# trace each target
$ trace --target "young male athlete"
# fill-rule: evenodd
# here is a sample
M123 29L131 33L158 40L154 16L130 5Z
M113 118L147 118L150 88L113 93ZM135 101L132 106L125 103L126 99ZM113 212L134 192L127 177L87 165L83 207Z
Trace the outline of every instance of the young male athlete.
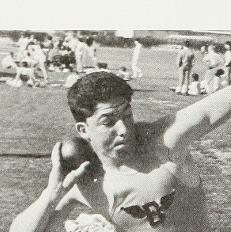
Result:
M88 161L82 163L78 168L65 176L61 151L62 143L57 143L52 152L52 168L47 186L38 199L15 219L9 232L58 231L62 228L64 222L76 203L80 202L91 208L95 212L99 213L116 226L117 231L147 232L186 232L209 231L206 220L202 184L196 167L187 148L190 143L218 126L230 117L231 109L231 86L223 89L190 106L178 111L174 117L165 117L151 124L142 123L138 124L134 123L131 105L132 90L128 84L114 74L104 71L91 73L80 79L71 87L68 93L68 100L70 108L76 121L76 129L81 138L88 144L98 157L100 164L96 167L92 176L87 173L90 165Z

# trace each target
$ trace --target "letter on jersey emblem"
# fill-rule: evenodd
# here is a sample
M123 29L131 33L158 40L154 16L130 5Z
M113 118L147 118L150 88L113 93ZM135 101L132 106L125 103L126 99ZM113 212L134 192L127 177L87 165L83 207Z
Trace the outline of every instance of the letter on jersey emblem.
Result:
M146 217L149 222L151 226L155 226L159 224L159 223L163 223L166 217L165 212L172 204L174 199L175 191L175 189L173 192L161 198L161 202L160 206L157 202L153 201L140 206L137 205L124 208L126 207L121 207L121 210L123 210L127 213L131 215L135 218L137 218L141 219Z

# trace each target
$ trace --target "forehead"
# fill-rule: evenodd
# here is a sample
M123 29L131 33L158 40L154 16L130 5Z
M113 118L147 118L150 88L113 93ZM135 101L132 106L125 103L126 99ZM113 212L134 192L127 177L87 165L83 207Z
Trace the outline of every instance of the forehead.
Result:
M97 104L96 109L94 113L95 116L100 116L106 114L114 114L121 113L126 110L130 106L129 102L125 99L121 97L113 99L111 99L106 102L102 102Z

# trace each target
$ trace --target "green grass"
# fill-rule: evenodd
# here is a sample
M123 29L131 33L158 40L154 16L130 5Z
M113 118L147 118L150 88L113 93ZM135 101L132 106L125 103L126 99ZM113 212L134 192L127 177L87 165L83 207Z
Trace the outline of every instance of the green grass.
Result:
M36 199L46 185L50 166L49 155L54 143L75 133L73 127L74 121L67 105L66 90L61 87L49 87L42 89L34 89L26 87L15 89L4 84L0 84L0 154L0 180L1 185L0 192L0 231L8 231L12 219ZM231 231L231 225L230 221L231 215L231 147L231 127L230 121L193 144L191 150L200 169L207 199L209 220L212 226L212 231ZM144 49L141 54L140 61L140 66L143 70L144 76L129 83L135 91L132 104L136 121L153 121L167 114L171 114L182 108L199 100L204 97L187 97L179 96L168 90L168 86L176 85L177 73L175 63L177 51L170 51L150 49ZM99 48L98 53L99 61L107 62L110 69L117 69L121 66L130 67L130 58L132 53L131 49L107 48ZM61 83L67 75L62 73L49 73L50 79L53 83ZM196 53L197 60L194 71L202 77L205 68L201 63L201 55ZM41 158L29 157L13 157L9 154L24 154L41 155ZM77 208L75 214L75 218L81 208Z

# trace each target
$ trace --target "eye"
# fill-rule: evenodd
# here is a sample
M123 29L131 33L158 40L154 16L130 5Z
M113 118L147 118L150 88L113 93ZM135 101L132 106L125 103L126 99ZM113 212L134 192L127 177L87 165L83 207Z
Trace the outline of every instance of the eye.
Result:
M104 118L103 120L102 118L101 124L107 126L111 126L115 123L114 122L113 118Z

